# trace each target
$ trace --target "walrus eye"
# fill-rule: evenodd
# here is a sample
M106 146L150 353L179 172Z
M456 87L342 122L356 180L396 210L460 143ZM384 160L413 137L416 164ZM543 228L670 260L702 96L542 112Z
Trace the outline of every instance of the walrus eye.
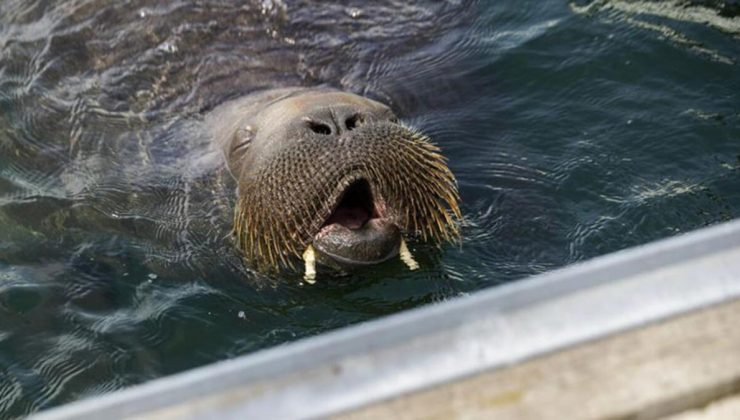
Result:
M354 114L354 115L350 117L345 121L345 125L347 129L351 131L364 121L363 117L362 116L358 114Z
M248 147L251 143L254 136L253 129L250 125L246 127L238 129L235 134L236 140L233 147L232 152L242 151Z
M311 130L315 133L324 135L328 135L331 134L331 129L328 125L318 122L312 121L308 121L308 125Z

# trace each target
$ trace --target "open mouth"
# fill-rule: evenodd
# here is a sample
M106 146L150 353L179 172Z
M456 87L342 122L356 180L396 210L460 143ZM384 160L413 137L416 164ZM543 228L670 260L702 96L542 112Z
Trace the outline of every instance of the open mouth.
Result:
M334 209L313 239L313 244L320 253L343 265L359 265L376 264L397 255L401 239L400 229L386 217L384 207L379 199L374 196L369 182L364 179L360 179L350 184L345 190Z
M321 229L334 224L338 224L352 230L359 229L365 226L369 220L380 217L378 210L376 207L370 185L366 180L361 179L352 183L344 192L341 199L332 213L328 218Z

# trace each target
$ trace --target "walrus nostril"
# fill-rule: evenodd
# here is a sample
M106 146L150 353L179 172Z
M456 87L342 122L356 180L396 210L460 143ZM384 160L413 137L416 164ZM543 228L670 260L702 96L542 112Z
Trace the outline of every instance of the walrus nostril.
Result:
M308 121L308 125L311 130L315 133L323 135L330 135L331 133L331 128L327 125L323 123L312 121Z
M346 128L351 131L359 125L364 121L361 115L357 114L355 114L350 117L346 119L345 124Z

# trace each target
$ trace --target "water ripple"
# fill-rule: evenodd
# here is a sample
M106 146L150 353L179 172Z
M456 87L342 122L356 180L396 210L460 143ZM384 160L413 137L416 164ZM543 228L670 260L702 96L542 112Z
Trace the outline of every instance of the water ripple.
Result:
M537 0L486 2L473 0L320 2L311 0L189 1L7 0L0 7L0 417L20 417L45 408L399 311L445 300L623 248L736 217L740 211L740 131L737 11L712 1ZM235 186L201 124L206 112L225 101L259 89L291 85L328 85L367 95L390 104L407 124L426 132L443 150L459 182L464 216L461 243L441 248L409 244L422 268L412 273L399 260L329 279L309 287L298 274L261 275L244 266L230 236Z

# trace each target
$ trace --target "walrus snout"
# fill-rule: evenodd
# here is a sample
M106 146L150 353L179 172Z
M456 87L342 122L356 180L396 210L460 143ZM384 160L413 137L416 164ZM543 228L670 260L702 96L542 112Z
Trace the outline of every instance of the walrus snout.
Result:
M222 147L230 171L238 183L238 195L234 215L234 237L246 260L265 270L294 266L301 259L305 264L306 280L315 279L316 261L336 265L363 265L376 263L398 255L412 269L418 268L409 251L405 239L437 243L456 240L459 234L457 220L461 218L455 179L439 149L424 134L401 123L388 106L353 94L327 89L296 89L270 90L235 102L214 113L214 133Z
M401 239L401 231L386 215L385 206L373 196L369 182L363 179L354 182L345 190L335 208L313 240L313 244L316 250L328 257L334 262L344 265L365 265L378 263L398 255Z

